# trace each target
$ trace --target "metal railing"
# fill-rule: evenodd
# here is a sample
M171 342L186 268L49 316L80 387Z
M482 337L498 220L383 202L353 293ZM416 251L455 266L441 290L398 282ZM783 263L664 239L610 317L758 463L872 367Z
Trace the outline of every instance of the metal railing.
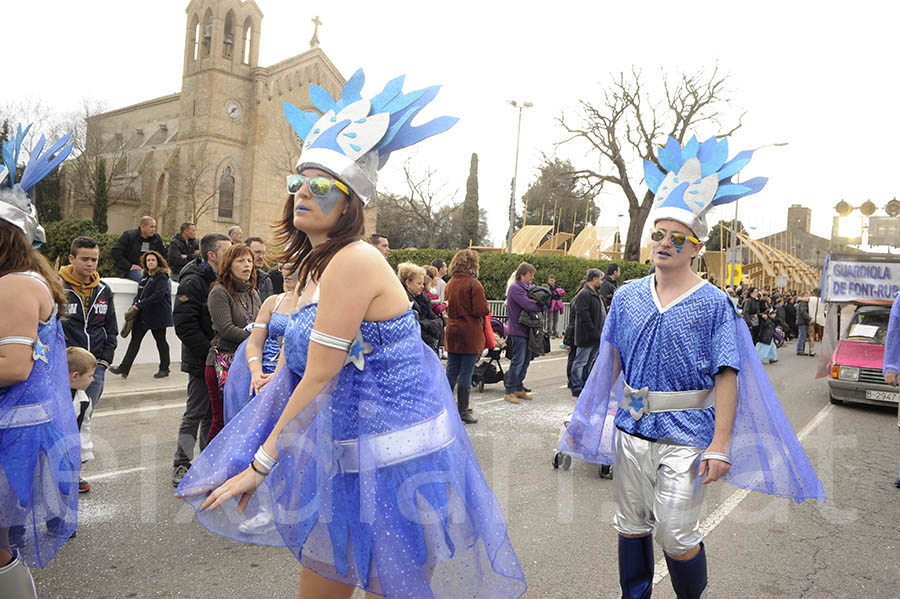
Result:
M488 300L488 304L491 311L492 316L496 317L504 321L508 319L506 304L505 300ZM563 303L564 310L559 320L559 326L561 331L564 331L567 325L570 311L569 310L570 304L568 301Z

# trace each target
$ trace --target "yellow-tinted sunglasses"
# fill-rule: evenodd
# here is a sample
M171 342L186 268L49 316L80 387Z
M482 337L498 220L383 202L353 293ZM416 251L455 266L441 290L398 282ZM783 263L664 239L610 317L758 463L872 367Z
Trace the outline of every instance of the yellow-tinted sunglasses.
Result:
M653 230L650 237L653 242L660 242L664 240L667 234L673 246L678 249L683 248L686 242L690 241L695 244L701 244L700 240L695 237L679 232L669 232L664 229L658 228Z
M300 190L305 182L308 182L310 191L316 196L321 197L326 196L333 186L337 188L349 196L350 192L349 188L342 182L323 176L308 177L298 174L292 174L287 176L287 189L290 194L295 194Z

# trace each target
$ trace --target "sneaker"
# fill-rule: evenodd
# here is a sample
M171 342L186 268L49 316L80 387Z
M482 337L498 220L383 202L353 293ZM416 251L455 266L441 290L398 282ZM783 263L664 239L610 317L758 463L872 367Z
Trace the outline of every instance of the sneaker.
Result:
M471 410L464 410L460 412L460 418L464 424L474 424L478 422L478 421L473 415Z
M174 467L173 475L172 480L173 487L178 487L181 481L189 470L189 465L180 464L180 465Z
M518 404L520 403L519 399L516 394L510 394L508 393L504 395L504 400L510 403L514 404Z
M528 392L524 391L517 391L514 395L519 399L523 399L529 401L531 401L533 398Z
M90 483L86 480L82 478L79 478L79 493L86 493L90 491L92 487Z
M161 370L159 371L153 375L153 378L164 378L169 376L170 372L169 370Z

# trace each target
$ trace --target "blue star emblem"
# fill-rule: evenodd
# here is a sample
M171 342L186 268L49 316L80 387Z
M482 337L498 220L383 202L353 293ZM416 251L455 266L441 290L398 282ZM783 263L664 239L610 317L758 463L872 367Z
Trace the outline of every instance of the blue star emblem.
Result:
M644 406L642 398L638 396L631 396L628 405L629 409L637 411L642 411Z
M624 392L624 396L620 404L620 407L629 411L631 415L635 420L639 420L644 414L650 413L649 407L647 401L649 395L649 391L647 387L640 389L632 389L626 385Z
M34 343L33 352L33 360L37 361L39 360L48 363L48 359L49 345L43 344L40 339L36 339Z
M361 330L357 334L349 349L345 364L352 363L358 370L363 371L365 364L365 355L372 353L373 349L372 345L366 342L362 338Z

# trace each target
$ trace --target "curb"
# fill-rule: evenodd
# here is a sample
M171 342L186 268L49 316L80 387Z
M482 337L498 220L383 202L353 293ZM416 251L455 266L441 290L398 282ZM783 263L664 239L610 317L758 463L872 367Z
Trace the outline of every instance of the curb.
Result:
M96 413L146 406L180 400L184 401L187 395L186 386L167 387L137 391L106 393L102 394Z

